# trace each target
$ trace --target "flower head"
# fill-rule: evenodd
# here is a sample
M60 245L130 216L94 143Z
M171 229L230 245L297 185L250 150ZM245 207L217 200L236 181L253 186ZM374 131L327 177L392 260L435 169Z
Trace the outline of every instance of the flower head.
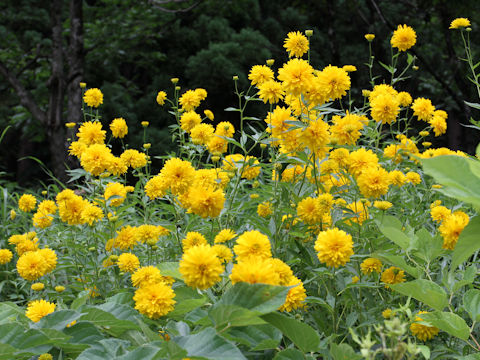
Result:
M156 98L157 103L162 106L163 105L165 104L165 100L167 99L167 95L165 91L159 91Z
M265 82L273 79L274 75L273 71L267 66L263 65L254 65L251 69L249 73L248 78L251 82L252 85L260 85Z
M120 270L124 272L128 272L132 273L134 271L138 268L140 264L139 260L137 256L131 253L122 253L118 258L117 264Z
M179 270L186 284L191 287L203 290L212 286L220 280L220 275L224 272L224 268L214 249L208 245L204 244L192 247L184 253L179 265Z
M131 278L132 283L134 287L141 287L153 285L162 281L163 278L160 271L157 267L151 266L147 266L145 267L141 267L137 269L132 273Z
M301 33L297 31L298 32L288 32L286 40L285 38L284 46L289 54L289 57L300 57L308 51L309 47L309 42L306 36Z
M415 45L416 41L416 34L414 30L410 26L404 25L398 25L397 29L395 30L390 42L391 42L392 47L398 48L399 51L405 51Z
M451 23L449 29L459 29L472 26L471 25L470 20L467 18L455 18Z
M393 266L383 271L381 277L381 281L385 283L386 285L384 286L388 287L388 285L394 284L401 283L405 281L405 275L404 271L397 267Z
M13 253L8 249L0 249L0 265L6 264L6 263L10 262L13 256Z
M353 254L353 243L351 235L348 234L342 230L335 228L320 232L315 243L315 249L320 262L325 263L327 266L336 267L345 265Z
M56 304L48 302L42 299L43 300L35 300L29 303L27 307L25 315L34 322L38 322L42 318L47 315L55 311Z
M410 325L410 329L413 335L422 341L426 341L431 339L434 337L439 333L439 329L437 327L420 324L423 320L420 316L416 316L415 318L415 322L414 322ZM429 312L421 311L416 315L418 315L425 314Z
M362 262L360 266L362 273L366 275L371 274L374 272L379 273L380 273L382 268L382 264L380 260L375 258L367 258Z
M29 212L33 210L35 208L37 200L36 199L33 195L29 194L23 194L20 198L18 202L18 205L19 209L25 212Z
M124 138L128 133L128 127L126 122L124 118L116 118L110 123L110 128L112 132L113 137L118 138Z
M276 270L270 258L264 258L257 256L251 256L238 261L233 267L230 278L233 284L240 282L244 282L252 284L261 283L265 284L278 285L280 281L279 275Z
M135 301L135 309L152 319L156 319L167 314L173 310L176 301L172 299L176 296L171 287L162 282L150 285L147 285L136 290L133 300Z
M250 230L252 231L247 231L240 235L236 241L236 244L233 249L236 255L238 260L242 260L251 256L256 256L262 258L269 258L272 256L271 251L271 245L269 240L267 236L263 234L256 230Z
M91 88L93 89L89 89L84 93L83 100L88 106L97 108L98 107L102 104L103 104L103 95L101 91L97 88Z
M236 237L237 235L233 230L229 229L223 229L215 236L214 241L215 244L223 243L228 241Z

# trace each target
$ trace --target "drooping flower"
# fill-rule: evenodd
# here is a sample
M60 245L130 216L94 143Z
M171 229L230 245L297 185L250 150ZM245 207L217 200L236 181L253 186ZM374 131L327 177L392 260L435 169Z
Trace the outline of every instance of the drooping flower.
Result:
M157 103L162 106L165 104L165 100L167 99L167 95L165 91L159 91L157 94L156 99Z

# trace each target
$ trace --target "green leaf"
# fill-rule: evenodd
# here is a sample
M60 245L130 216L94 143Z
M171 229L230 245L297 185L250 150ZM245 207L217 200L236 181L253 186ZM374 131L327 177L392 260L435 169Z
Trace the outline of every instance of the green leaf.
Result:
M477 251L480 249L480 241L478 241L478 235L480 232L480 217L477 216L470 220L469 224L465 227L461 233L453 251L452 257L451 270L455 269L461 264L465 261Z
M330 346L330 353L332 356L334 360L354 360L363 358L360 355L356 354L352 347L349 345L345 343L338 345L334 343L333 342Z
M165 276L169 276L179 280L183 281L183 277L179 271L179 263L177 262L165 262L157 265L157 266L160 270L162 275Z
M390 216L384 216L381 222L377 220L377 224L379 229L383 235L392 241L405 251L409 247L410 241L409 237L402 231L402 224L396 217Z
M433 236L424 228L423 228L416 232L416 246L417 250L416 255L428 262L432 262L436 258L444 252L442 247L443 241L439 233Z
M19 307L15 304L11 302L4 302L0 303L0 324L10 322L13 320L15 320L18 316L24 320L29 321L24 314L24 310Z
M466 104L470 107L477 109L480 109L480 104L478 103L473 103L465 101L464 100L465 104ZM478 66L478 62L477 65L475 66Z
M133 329L136 330L141 330L136 323L128 320L119 320L113 315L97 308L89 308L84 310L85 314L79 319L82 321L89 321L95 325L103 327L108 332L118 336L127 330Z
M213 321L218 331L220 331L226 327L244 326L265 324L265 321L258 317L261 313L254 311L249 310L236 305L231 305L219 304L210 309L209 314L210 317Z
M430 348L428 346L424 345L418 345L417 343L417 348L419 348L421 352L425 359L430 359L431 355Z
M421 314L421 318L426 322L450 334L463 340L467 340L470 334L470 330L468 326L464 320L456 314L448 312L435 311L430 313Z
M87 299L90 297L88 291L82 291L78 296L72 303L70 307L73 310L78 310L82 305L86 304Z
M306 358L305 357L302 352L299 351L295 349L286 349L277 353L273 359L274 360L303 360Z
M443 185L443 188L439 190L446 195L473 205L480 210L480 163L477 159L466 158L454 155L445 155L427 159L420 159L424 169L425 173L432 176L439 184Z
M173 318L177 318L181 317L185 314L203 305L207 300L206 296L202 298L198 299L190 299L184 300L177 302L173 311L168 314L168 317Z
M261 317L269 323L276 327L286 336L299 348L304 352L313 352L317 351L320 343L320 338L317 332L310 326L295 319L276 312L264 315Z
M445 291L442 287L435 283L431 281L424 279L418 279L408 282L389 285L392 289L404 295L413 297L417 300L422 302L439 311L443 310L448 304L447 295Z
M91 345L92 346L81 353L77 358L77 360L95 360L116 359L127 352L125 349L129 346L129 342L123 340L115 339L105 339Z
M275 311L284 303L289 290L288 287L263 284L251 284L243 282L237 283L226 291L217 304L230 305L235 305L263 314Z
M39 322L32 326L33 327L38 329L43 328L48 328L58 330L63 330L66 326L68 324L74 321L79 319L82 315L82 314L72 310L58 310L60 311L55 311L42 318Z
M420 275L420 271L419 269L412 266L408 265L403 257L396 255L392 255L381 253L375 253L371 256L378 258L383 261L391 264L403 270L417 279Z
M213 360L246 360L246 359L238 348L233 344L224 338L218 335L213 328L209 327L196 334L179 337L175 337L171 340L187 351L187 357L202 357Z
M258 351L276 348L282 338L282 333L275 327L269 324L259 325L229 329L227 337L235 341L241 343L250 347L252 351Z
M480 321L480 290L476 289L471 289L466 292L465 293L463 297L463 304L470 316L473 321Z

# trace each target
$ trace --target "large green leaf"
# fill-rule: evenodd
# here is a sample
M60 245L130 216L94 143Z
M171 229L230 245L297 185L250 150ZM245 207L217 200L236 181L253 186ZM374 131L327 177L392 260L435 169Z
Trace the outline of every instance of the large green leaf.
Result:
M169 276L179 280L183 280L183 278L180 272L179 271L179 263L177 262L165 262L157 265L157 266L160 270L162 275L165 276Z
M478 234L480 234L480 217L477 216L470 220L469 224L465 227L461 233L453 251L452 258L451 270L455 269L477 251L480 249L480 241L478 241Z
M187 357L202 357L213 360L247 360L242 353L234 344L217 334L214 329L209 327L196 334L173 338L172 340L187 351Z
M273 359L274 360L303 360L306 358L305 357L302 352L299 351L295 349L286 349L277 353Z
M95 343L89 348L82 352L77 358L77 360L97 360L114 359L118 359L122 355L126 353L126 349L129 345L129 342L123 340L117 339L105 339Z
M344 343L338 345L334 343L333 342L330 346L330 352L334 360L353 360L360 359L363 357L357 354L356 354L352 347L348 344Z
M463 297L463 304L470 316L473 321L480 321L480 290L476 289L471 289L466 292L465 293Z
M261 317L269 323L276 327L296 345L300 349L305 352L313 352L318 350L320 339L319 335L312 327L305 323L299 321L295 319L276 312L264 315Z
M275 327L269 324L265 324L263 325L259 325L243 327L238 327L230 329L227 334L228 338L248 346L254 351L257 351L276 348L282 338L282 332Z
M91 307L84 309L84 314L79 320L85 321L89 321L94 324L102 327L108 332L116 336L118 336L127 330L133 329L137 330L141 330L139 326L135 323L131 321L127 320L119 320L113 315L100 309Z
M0 324L7 323L5 322L10 322L18 317L25 321L29 321L24 314L25 311L12 302L4 302L0 303Z
M392 289L404 295L412 297L430 306L435 309L440 311L444 309L448 304L447 295L445 291L442 287L435 283L431 281L424 279L418 279L408 282L389 285Z
M264 284L252 284L241 282L239 282L227 290L223 295L217 304L230 305L235 305L264 314L277 310L280 306L284 304L289 288L282 286L276 286Z
M464 320L456 314L448 312L435 311L430 313L421 314L421 318L425 321L434 326L450 334L463 340L467 340L470 334L470 330L468 326Z
M410 239L402 230L402 224L396 217L390 216L384 216L381 222L377 221L378 228L382 233L383 235L392 241L405 251L410 245Z
M371 256L378 258L383 261L391 264L403 270L417 279L420 275L420 269L414 267L407 264L405 260L402 256L388 254L382 253L375 253Z
M70 323L80 318L82 314L73 310L58 310L51 313L44 317L37 323L32 327L37 328L49 328L57 330L62 330Z
M424 172L431 176L440 184L444 187L439 190L446 195L456 199L473 205L480 210L480 163L477 159L466 158L454 155L445 155L427 159L420 159L423 166Z
M443 241L439 234L432 236L426 228L422 228L416 232L415 247L417 250L415 253L417 256L430 263L445 251L442 247Z
M170 318L174 318L181 319L183 315L203 305L207 300L206 296L202 298L198 299L190 299L179 301L175 305L175 306L174 310L169 313L168 316Z
M218 304L210 309L209 314L210 317L213 321L218 331L220 331L226 327L244 326L265 324L265 321L258 317L261 313L254 311L249 310L236 305L232 305Z

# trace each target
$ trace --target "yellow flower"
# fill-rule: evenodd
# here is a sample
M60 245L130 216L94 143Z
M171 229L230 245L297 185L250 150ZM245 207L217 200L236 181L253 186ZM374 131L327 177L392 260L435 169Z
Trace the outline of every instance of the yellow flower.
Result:
M217 124L216 127L215 134L221 136L227 137L231 137L234 135L235 131L234 126L229 122L225 121Z
M135 309L152 319L156 319L167 314L173 310L176 301L172 299L176 296L171 287L162 282L151 285L147 285L136 290L133 300L135 301Z
M89 146L96 144L103 144L106 135L106 131L102 129L102 124L97 121L90 121L88 122L84 122L80 127L77 133L78 141Z
M309 41L304 35L297 31L298 32L289 32L284 42L284 46L289 54L289 57L300 57L308 51L309 47Z
M327 150L327 145L330 141L329 124L320 118L310 121L309 125L301 132L300 136L300 140L304 146L308 147L311 151L320 156L324 154Z
M185 238L182 241L182 248L184 253L188 251L190 248L201 245L208 245L208 243L206 239L201 233L192 231L187 233Z
M391 202L387 201L374 201L374 202L373 206L379 209L380 210L385 211L391 208L393 205Z
M357 70L356 66L352 65L345 65L341 68L348 73L349 72L353 72L357 71Z
M221 189L216 189L210 186L208 187L202 187L192 186L188 192L188 200L189 210L198 215L204 218L208 217L213 218L219 216L224 206L225 199L225 195Z
M259 91L258 95L261 100L265 103L275 104L276 103L283 99L285 93L281 83L274 80L267 80L258 85Z
M451 210L450 210L444 206L440 205L436 205L436 206L431 207L430 214L433 221L437 222L441 222L445 220L452 214Z
M132 249L138 242L138 235L137 228L129 225L123 227L118 231L116 233L117 235L113 242L113 246L118 249L123 250Z
M160 271L157 267L151 266L147 266L145 267L141 267L135 270L131 276L131 280L134 287L139 287L150 286L163 281L163 278Z
M64 291L65 291L65 287L60 285L56 286L55 287L55 291L60 293Z
M16 216L16 214L15 210L11 209L13 210L10 210L10 217L9 215L11 221L15 220Z
M97 108L99 106L104 103L103 102L103 95L101 91L97 88L91 88L93 89L89 89L84 93L83 100L88 106Z
M365 39L370 42L374 40L375 36L374 34L365 34Z
M380 273L382 268L382 264L380 260L375 258L367 258L361 263L360 267L363 274L368 275L373 273L374 272Z
M44 275L47 271L47 264L44 258L39 251L29 251L20 256L17 262L16 268L19 275L26 280L33 281L39 278Z
M110 123L110 128L112 132L113 137L118 138L124 138L128 133L128 127L126 122L124 118L116 118Z
M449 29L459 29L472 26L471 25L470 20L467 18L455 18L451 23Z
M190 134L193 143L199 145L207 145L213 135L215 130L213 126L210 124L201 123L197 125L196 125L191 129Z
M209 245L202 244L197 246L192 247L184 253L179 265L179 270L182 275L185 282L188 286L199 289L204 290L212 286L216 283L220 281L220 275L225 271L220 260L217 256L216 251Z
M398 25L397 30L395 30L391 39L391 43L392 47L396 48L400 51L405 51L415 45L416 41L416 34L414 30L410 26L404 25Z
M98 221L104 217L104 213L100 207L92 204L87 204L83 209L81 213L81 218L83 223L89 224L91 227L93 223Z
M265 218L266 218L272 214L273 213L272 204L269 202L262 202L264 203L260 203L257 207L257 213L260 217Z
M350 114L347 110L347 114L343 117L336 115L332 117L333 126L329 127L332 134L332 138L337 145L354 145L361 135L360 131L368 122L367 117L354 114ZM336 149L337 151L341 149Z
M357 150L350 153L348 159L348 169L351 174L355 176L359 175L366 169L372 167L378 167L378 158L376 154L371 150L365 150L363 147Z
M400 106L405 107L409 106L412 102L412 98L410 94L407 92L399 92L397 96L397 99L400 105Z
M316 198L308 197L300 201L297 206L297 215L304 223L312 225L321 223L325 215L330 209L333 204L333 198L331 194L322 194L321 199L320 197Z
M430 118L429 123L433 130L436 138L437 137L446 133L447 128L447 124L446 120L448 116L446 112L442 110L437 110L433 112L433 117Z
M463 229L468 225L469 221L469 216L465 213L461 211L457 211L447 217L442 223L439 228L439 232L443 238L443 248L446 249L453 250Z
M6 264L6 263L10 262L13 256L13 254L10 250L6 249L0 249L0 265Z
M25 315L34 322L38 322L42 318L47 315L55 311L56 304L48 302L42 299L43 300L35 300L29 303L27 307Z
M233 257L233 254L231 250L226 246L222 244L217 244L212 247L215 251L217 256L221 261L223 263L227 263L231 261Z
M79 85L81 89L82 87L82 89L86 87L86 83L84 82L80 82Z
M392 317L393 313L393 311L389 308L385 309L382 313L382 316L386 319L390 319Z
M163 105L165 104L165 100L167 99L167 95L165 91L159 91L156 98L157 103L162 106Z
M250 80L252 85L260 85L265 82L274 78L274 74L272 70L267 66L263 65L254 65L251 69L249 73L248 78Z
M366 197L377 198L381 196L387 194L390 182L388 172L384 169L380 167L376 168L371 167L366 169L358 176L357 183L359 188L362 195Z
M142 121L141 123L142 127L146 128L147 127L149 126L149 122L147 121Z
M204 114L209 120L213 121L214 119L214 115L212 111L207 109L205 111L204 109Z
M386 285L384 286L388 287L388 285L394 284L401 283L405 281L405 275L404 271L397 267L393 266L383 271L381 275L381 281L385 283Z
M44 289L45 287L45 285L43 283L39 282L37 283L35 283L31 285L31 289L34 291L40 291Z
M251 284L260 283L274 285L278 285L280 281L279 276L270 258L264 258L257 256L249 256L251 257L244 258L238 261L238 263L234 264L230 277L232 284L239 282L246 282Z
M406 176L399 170L394 170L388 173L388 175L389 182L393 185L399 186L399 187L404 185L407 180Z
M193 110L200 105L201 99L201 98L198 93L193 90L188 90L180 97L179 102L179 103L184 111L191 111Z
M351 235L348 234L342 230L334 228L319 233L314 247L317 252L317 255L320 262L324 263L328 266L334 267L343 266L349 261L350 257L354 254L353 249L353 243Z
M214 241L215 244L222 243L223 243L232 239L236 237L237 235L233 230L229 229L223 229L215 236Z
M193 181L195 174L195 170L189 161L187 161L177 158L171 158L165 162L160 174L171 189L172 193L176 194L180 194L186 192Z
M164 196L166 191L168 188L168 184L165 180L163 176L162 176L156 175L158 176L154 176L149 180L148 181L145 186L145 192L146 194L151 200L162 197Z
M269 258L272 256L271 251L271 245L269 240L267 236L263 234L256 230L250 230L252 231L247 231L240 235L236 241L236 244L233 249L236 255L238 260L240 261L251 256L257 256L261 258Z
M420 131L419 134L420 136L425 137L429 135L430 133L427 131Z
M124 272L130 272L130 273L136 270L140 265L140 264L139 260L137 256L131 253L122 253L118 258L117 264L120 270Z
M285 311L289 312L296 309L304 307L303 303L306 298L306 292L302 281L295 276L291 276L289 280L285 285L288 286L294 286L288 291L286 299L284 303L279 309L281 311Z
M52 360L53 358L53 356L52 355L48 353L44 353L39 356L38 360Z
M439 329L433 326L423 325L425 324L423 324L418 323L423 321L424 320L420 317L418 315L429 313L424 311L420 311L417 315L415 318L415 322L414 322L410 325L410 329L413 335L422 341L426 341L431 339L436 336L439 332Z
M187 132L190 132L195 126L200 124L202 120L200 115L194 111L192 110L193 111L188 111L183 113L180 118L180 123L181 129Z
M378 122L386 123L390 124L393 122L395 122L400 110L398 98L387 94L380 94L370 101L372 119Z
M436 106L432 105L431 100L423 98L417 98L415 100L411 106L414 112L413 114L420 120L428 121L432 119L433 116L435 111L435 107Z
M114 158L114 156L109 148L103 144L94 144L85 149L81 156L80 161L82 167L88 172L95 176L99 175L110 167Z
M359 282L360 280L361 279L357 276L353 276L351 282L353 284L355 284Z
M421 182L421 178L419 174L415 172L408 172L406 175L407 181L408 181L414 185L416 185L420 183Z
M350 78L348 74L344 69L329 65L330 66L325 67L321 72L317 74L317 77L321 86L325 92L325 98L334 100L346 95L346 91L350 89L351 83Z
M65 124L66 127L70 129L74 128L76 125L76 123L74 122L69 122Z
M147 164L147 158L146 154L137 150L133 149L126 149L120 156L120 157L124 163L134 169L137 169L143 167Z
M302 59L295 58L290 60L285 64L278 71L278 80L282 81L282 85L285 91L295 96L299 95L303 92L309 87L309 83L313 80L314 76L313 73L314 69L308 62Z
M18 201L18 205L19 209L25 212L29 212L33 210L35 208L37 200L36 199L33 195L29 194L23 194Z

